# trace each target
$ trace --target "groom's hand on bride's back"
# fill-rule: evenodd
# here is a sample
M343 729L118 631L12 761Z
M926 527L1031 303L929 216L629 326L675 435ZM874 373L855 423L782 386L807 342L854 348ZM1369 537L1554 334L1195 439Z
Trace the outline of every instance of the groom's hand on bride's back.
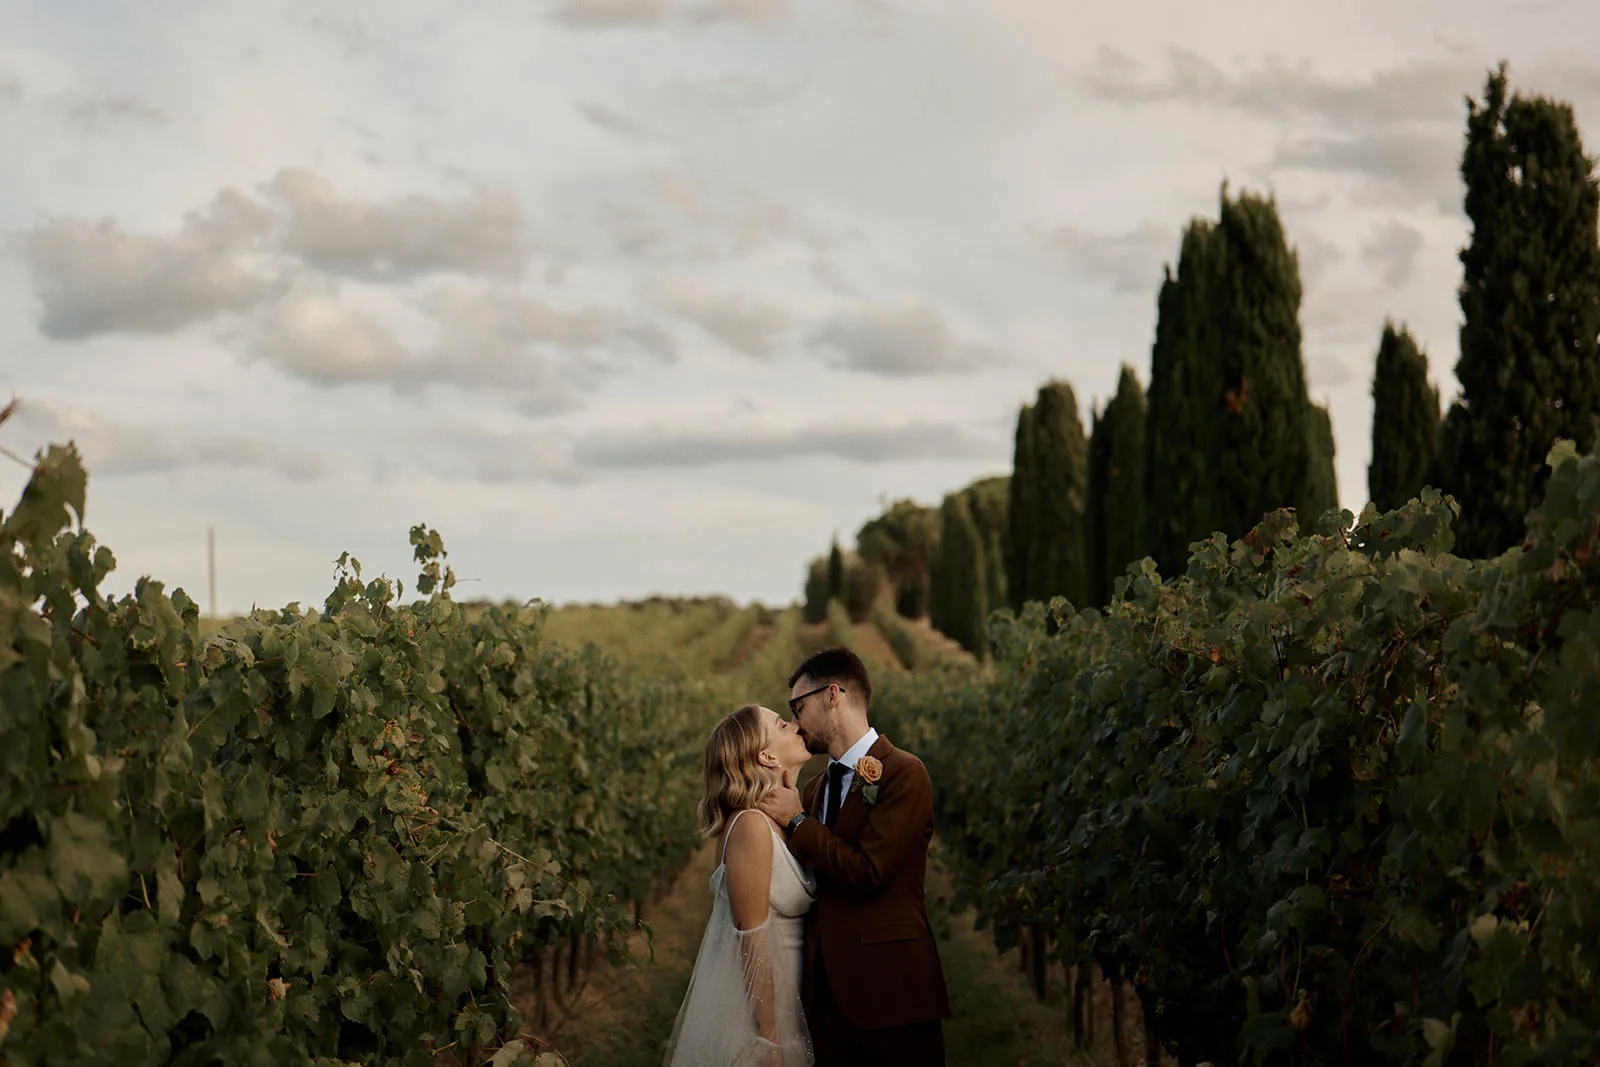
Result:
M759 809L781 826L786 826L792 818L803 810L799 793L794 786L792 770L784 769L782 773L781 781L775 788L758 802Z

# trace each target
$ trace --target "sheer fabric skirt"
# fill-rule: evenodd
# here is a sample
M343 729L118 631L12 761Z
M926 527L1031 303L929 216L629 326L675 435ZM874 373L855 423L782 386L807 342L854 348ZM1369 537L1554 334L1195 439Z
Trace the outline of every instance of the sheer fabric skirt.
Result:
M719 883L688 990L677 1017L664 1061L667 1067L811 1067L813 1057L800 997L802 916L788 917L772 911L764 924L743 932L734 925L728 900ZM763 1020L770 1028L774 1041L763 1040L759 1027Z

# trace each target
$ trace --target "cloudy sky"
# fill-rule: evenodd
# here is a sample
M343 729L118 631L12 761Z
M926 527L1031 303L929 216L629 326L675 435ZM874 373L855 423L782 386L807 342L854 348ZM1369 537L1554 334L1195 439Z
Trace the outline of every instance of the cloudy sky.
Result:
M320 601L343 549L374 570L410 577L406 531L421 520L441 529L467 596L579 599L713 590L780 603L796 594L806 559L874 513L884 495L925 500L1008 466L1014 410L1050 375L1072 380L1087 413L1128 361L1146 378L1157 284L1189 217L1214 213L1220 183L1275 193L1302 261L1307 364L1314 398L1333 410L1342 503L1364 503L1372 359L1385 315L1408 322L1426 345L1444 395L1455 391L1457 251L1467 236L1456 169L1465 105L1499 57L1510 59L1514 86L1567 98L1600 145L1600 17L1589 0L1347 0L1343 3L1144 0L1088 5L1041 0L529 0L470 4L0 0L0 127L12 147L0 172L0 391L22 398L0 444L24 456L48 440L77 439L92 468L88 524L120 557L116 589L149 572L205 600L205 529L216 528L220 610ZM0 460L0 504L14 501L27 471Z

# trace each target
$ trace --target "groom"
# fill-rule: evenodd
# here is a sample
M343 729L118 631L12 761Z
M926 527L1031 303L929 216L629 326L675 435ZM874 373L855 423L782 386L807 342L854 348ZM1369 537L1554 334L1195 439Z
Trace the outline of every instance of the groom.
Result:
M863 662L847 648L827 648L811 656L789 677L791 714L812 753L829 753L828 771L807 783L804 799L786 782L759 806L787 831L789 850L817 875L817 898L804 936L802 996L819 1067L907 1065L913 1067L945 1064L941 1020L950 1014L943 972L923 902L926 861L933 825L931 781L922 761L880 737L867 721L872 686Z

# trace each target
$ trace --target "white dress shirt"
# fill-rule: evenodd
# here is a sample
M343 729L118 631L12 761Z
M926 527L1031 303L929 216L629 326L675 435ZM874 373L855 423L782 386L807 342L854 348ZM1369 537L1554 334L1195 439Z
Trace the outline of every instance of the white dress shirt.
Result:
M840 792L841 804L848 795L853 781L855 764L866 755L879 736L875 728L869 727L866 733L838 759L830 759L825 775L832 773L831 769L835 763L844 765L846 769L842 779ZM823 820L826 825L828 819L827 803L828 803L826 776L823 783Z

